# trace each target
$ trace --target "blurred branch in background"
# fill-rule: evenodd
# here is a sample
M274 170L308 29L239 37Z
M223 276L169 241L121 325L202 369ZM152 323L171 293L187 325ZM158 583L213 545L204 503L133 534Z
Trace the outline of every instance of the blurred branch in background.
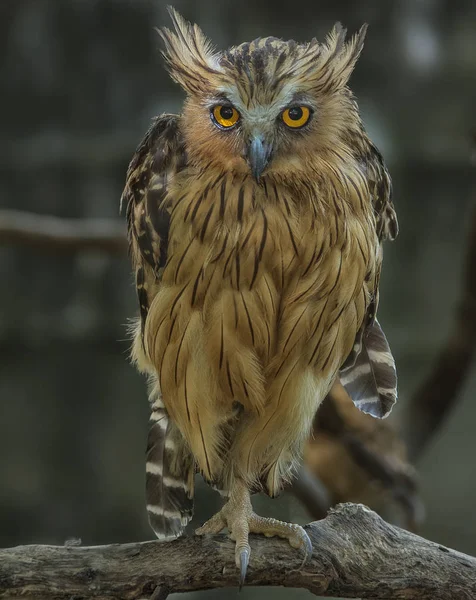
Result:
M476 558L454 551L388 524L375 513L360 505L345 504L339 506L323 520L308 525L306 529L313 543L314 553L305 567L299 570L300 554L283 540L252 536L253 551L247 584L252 585L303 588L316 595L330 597L424 600L472 600L476 586ZM169 593L237 586L238 572L234 564L233 544L224 536L202 537L195 536L164 544L157 541L92 547L22 546L0 551L0 598L51 599L89 598L104 599L166 599Z
M423 519L423 508L418 496L415 469L407 462L405 446L389 421L376 419L357 410L341 384L335 384L316 415L314 426L314 434L307 444L305 455L306 465L328 490L331 505L347 501L364 503L381 513L392 501L403 511L405 527L415 531ZM311 512L313 518L319 518L319 513Z
M102 134L69 134L63 131L46 132L19 139L5 140L3 147L0 151L0 164L5 168L29 172L33 170L72 166L77 169L91 169L97 171L122 163L126 163L130 158L132 149L138 142L137 131L144 127L140 118L135 127ZM149 114L154 114L154 110L151 106Z
M312 472L307 464L303 464L292 483L290 490L303 505L313 519L317 520L324 519L333 504L331 497L328 491L317 475L318 474Z
M429 375L425 378L412 396L406 411L406 417L402 427L407 443L410 459L414 462L418 460L431 439L450 413L458 399L473 360L476 347L476 195L475 195L471 220L471 228L466 252L465 269L465 276L452 330Z
M473 175L473 186L470 206L472 211L469 217L469 227L467 236L464 263L463 279L452 330L431 371L416 390L409 401L402 426L402 432L406 441L410 460L416 462L438 429L450 413L459 398L475 354L476 346L476 182ZM476 131L472 136L472 153L473 173L476 173Z
M93 250L111 254L121 254L126 255L127 243L125 233L125 226L123 221L107 219L68 219L10 210L0 210L0 245L19 245L33 247L38 250L61 252L75 252L89 250Z

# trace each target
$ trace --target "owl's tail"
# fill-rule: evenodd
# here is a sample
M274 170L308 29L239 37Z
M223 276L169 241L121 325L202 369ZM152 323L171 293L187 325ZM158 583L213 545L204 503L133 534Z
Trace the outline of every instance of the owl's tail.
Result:
M180 536L193 515L193 501L195 464L182 436L179 431L170 420L156 387L151 396L151 409L150 426L148 438L146 472L146 494L147 508L150 525L159 539L172 539Z

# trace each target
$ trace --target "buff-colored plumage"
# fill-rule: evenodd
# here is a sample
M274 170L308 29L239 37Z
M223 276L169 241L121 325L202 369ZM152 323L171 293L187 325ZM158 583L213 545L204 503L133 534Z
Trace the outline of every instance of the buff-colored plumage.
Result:
M132 354L140 369L151 374L152 430L148 461L149 513L156 532L170 538L179 534L190 516L195 465L207 480L231 495L238 480L251 490L261 487L271 495L278 493L300 455L317 408L342 370L357 405L383 417L395 399L395 380L381 373L395 370L388 346L375 318L383 238L396 236L397 226L390 195L390 181L380 155L366 135L347 82L362 49L365 27L347 43L344 30L337 25L322 45L315 40L305 45L266 37L216 54L198 27L190 25L172 11L175 32L164 29L165 56L171 75L188 92L182 115L158 117L130 165L124 197L128 204L129 232L142 316L137 329ZM286 105L307 104L314 114L308 126L297 131L288 130L279 118ZM224 101L239 110L240 124L231 131L222 131L210 118L211 107ZM248 143L257 137L272 148L259 181L250 173ZM378 340L373 349L365 346L369 339Z

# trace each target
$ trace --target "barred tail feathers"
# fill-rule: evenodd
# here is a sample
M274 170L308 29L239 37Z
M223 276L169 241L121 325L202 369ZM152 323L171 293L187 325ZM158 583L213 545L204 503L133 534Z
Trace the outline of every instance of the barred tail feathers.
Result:
M180 536L193 515L193 490L195 468L193 459L180 433L170 420L159 395L152 403L147 451L146 474L146 501L150 525L159 539L172 539Z

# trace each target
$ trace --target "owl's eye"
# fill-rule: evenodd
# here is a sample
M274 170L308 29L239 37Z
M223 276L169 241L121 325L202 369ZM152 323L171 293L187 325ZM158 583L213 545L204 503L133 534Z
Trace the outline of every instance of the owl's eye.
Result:
M229 129L236 125L239 120L240 116L237 110L233 107L229 105L215 105L211 110L211 116L213 121L219 128L224 129Z
M284 110L281 115L283 121L288 127L297 129L302 127L307 124L311 116L311 112L309 108L305 106L294 106Z

